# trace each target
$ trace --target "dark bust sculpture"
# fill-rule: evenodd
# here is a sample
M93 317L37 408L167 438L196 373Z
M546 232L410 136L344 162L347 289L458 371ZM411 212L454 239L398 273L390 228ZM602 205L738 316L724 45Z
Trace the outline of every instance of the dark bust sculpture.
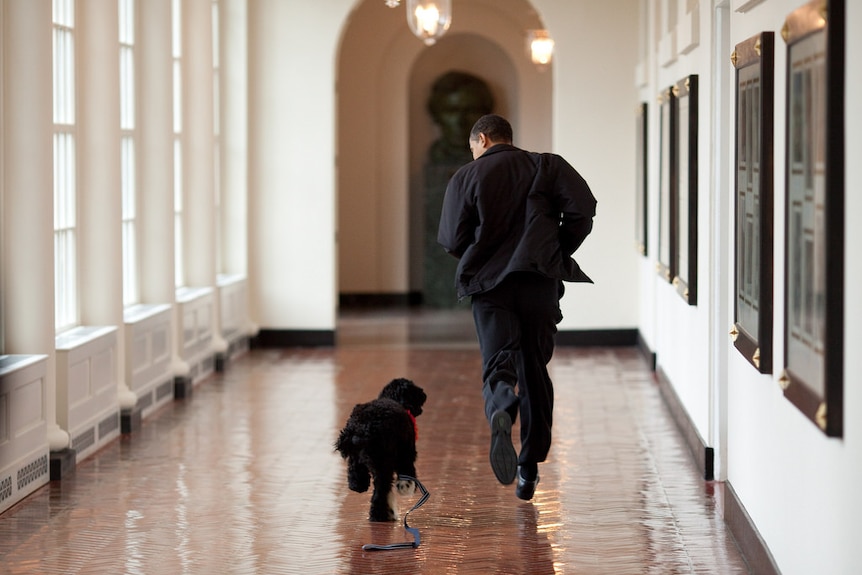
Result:
M431 116L441 131L441 137L433 143L429 151L429 161L433 164L448 164L454 162L466 163L472 159L467 144L471 128L480 116L491 113L494 104L492 95L488 86L482 79L464 72L450 71L438 78L433 85L427 108Z
M493 99L489 86L481 79L465 72L451 71L441 76L434 82L426 108L442 133L430 147L425 168L425 247L423 293L423 303L428 307L449 308L457 306L454 283L457 260L441 249L436 239L443 198L449 180L456 170L473 159L468 146L469 132L478 118L493 111Z

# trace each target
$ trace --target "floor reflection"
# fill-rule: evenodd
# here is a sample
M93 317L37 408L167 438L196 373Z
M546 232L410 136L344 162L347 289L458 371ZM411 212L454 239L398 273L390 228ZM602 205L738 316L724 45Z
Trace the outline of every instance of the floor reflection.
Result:
M420 313L356 314L342 319L336 348L253 351L231 363L227 372L199 384L191 398L171 404L146 420L141 430L110 445L79 465L73 477L43 488L0 517L0 553L4 573L171 574L189 573L272 574L444 574L748 573L747 568L720 516L721 485L702 482L654 384L651 373L635 350L559 348L550 368L556 385L555 438L549 461L540 467L541 480L532 503L516 499L513 486L498 485L487 463L489 435L481 406L479 356L468 311L458 310L444 315ZM347 490L345 464L331 446L354 404L370 400L393 377L413 378L429 395L419 426L417 473L431 495L427 503L410 515L410 525L419 529L422 543L418 549L362 551L365 543L388 544L412 539L399 523L368 523L369 495Z

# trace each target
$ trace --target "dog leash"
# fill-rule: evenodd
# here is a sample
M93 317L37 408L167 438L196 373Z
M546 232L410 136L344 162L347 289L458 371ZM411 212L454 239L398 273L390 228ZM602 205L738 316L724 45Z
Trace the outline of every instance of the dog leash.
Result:
M385 545L367 544L362 546L363 551L371 551L390 550L408 548L418 548L420 545L420 537L419 530L408 525L407 518L409 514L419 508L426 502L430 495L428 491L417 478L404 475L398 475L399 480L413 481L423 495L411 509L405 513L403 520L403 525L405 530L412 534L413 538L413 542L404 542Z

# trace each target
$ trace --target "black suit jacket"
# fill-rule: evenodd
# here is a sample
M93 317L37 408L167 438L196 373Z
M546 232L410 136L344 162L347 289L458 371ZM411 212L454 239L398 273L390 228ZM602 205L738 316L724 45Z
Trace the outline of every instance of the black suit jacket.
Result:
M450 253L459 259L455 281L459 298L487 291L499 284L509 273L525 271L537 273L564 281L593 282L571 257L590 232L597 203L588 185L578 172L558 154L528 152L507 144L496 144L475 160L459 169L450 180L444 198L437 241Z

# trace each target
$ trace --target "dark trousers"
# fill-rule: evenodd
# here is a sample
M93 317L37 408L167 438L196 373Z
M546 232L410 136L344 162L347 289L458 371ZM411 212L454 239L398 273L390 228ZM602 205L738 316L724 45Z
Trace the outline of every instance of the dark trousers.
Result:
M550 449L554 393L547 366L553 355L556 326L562 318L559 306L559 281L532 273L521 272L508 275L502 283L490 291L472 296L472 309L483 361L483 393L487 418L497 410L506 410L515 422L518 412L521 417L521 445L519 464L538 463L545 460Z

